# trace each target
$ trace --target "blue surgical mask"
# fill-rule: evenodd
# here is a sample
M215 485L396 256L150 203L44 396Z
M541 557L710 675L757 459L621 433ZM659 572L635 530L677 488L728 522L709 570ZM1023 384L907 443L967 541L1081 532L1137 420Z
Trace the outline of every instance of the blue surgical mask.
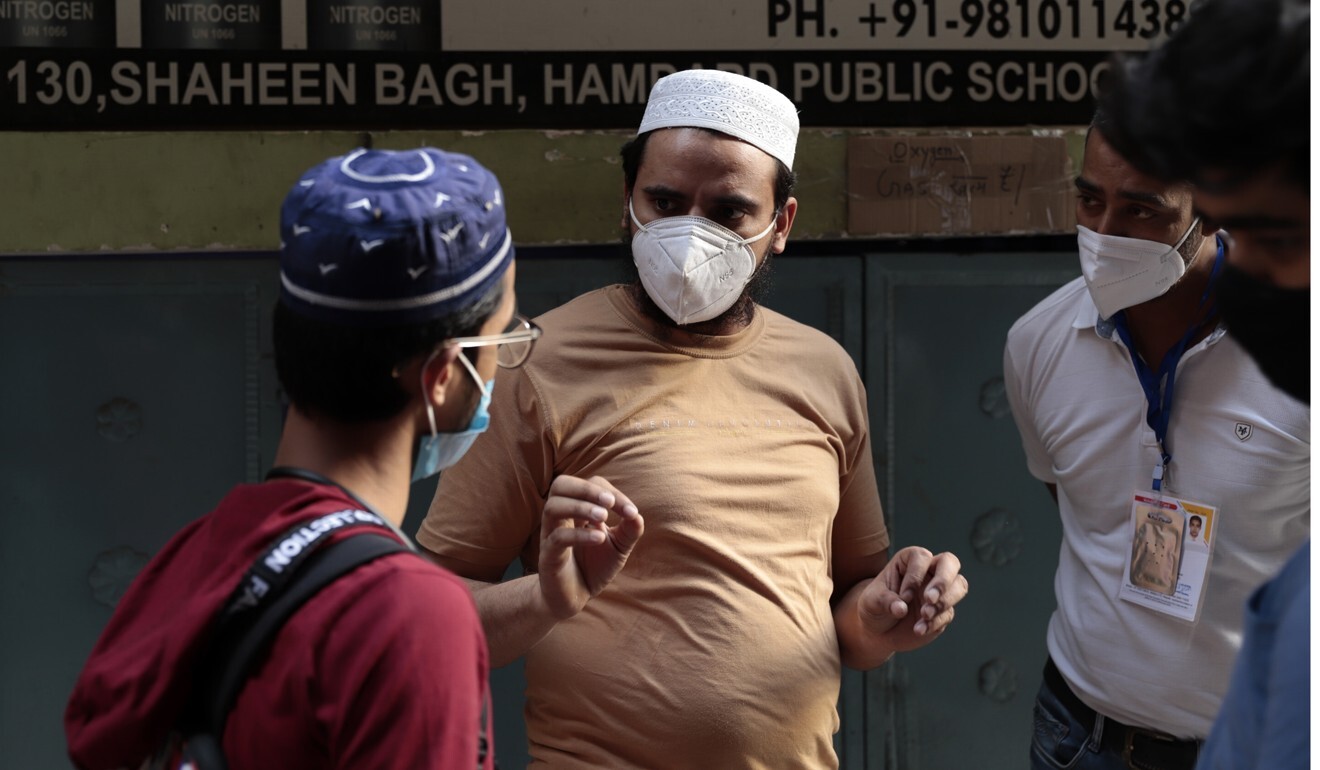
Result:
M458 359L482 389L482 396L466 429L456 432L438 432L433 407L428 397L426 406L431 428L431 435L420 438L419 451L412 478L414 482L434 475L454 465L470 448L478 436L487 429L490 419L488 410L493 389L493 378L483 385L478 373L466 357L460 354Z

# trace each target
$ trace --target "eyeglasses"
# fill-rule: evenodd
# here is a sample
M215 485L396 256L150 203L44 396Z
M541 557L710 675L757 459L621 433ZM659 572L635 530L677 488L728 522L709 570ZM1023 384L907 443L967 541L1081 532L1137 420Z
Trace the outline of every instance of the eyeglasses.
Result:
M469 348L498 345L497 362L501 368L510 369L519 367L529 358L535 342L542 334L542 329L530 319L515 313L508 328L500 334L453 338L446 341L445 345L455 345L461 348Z

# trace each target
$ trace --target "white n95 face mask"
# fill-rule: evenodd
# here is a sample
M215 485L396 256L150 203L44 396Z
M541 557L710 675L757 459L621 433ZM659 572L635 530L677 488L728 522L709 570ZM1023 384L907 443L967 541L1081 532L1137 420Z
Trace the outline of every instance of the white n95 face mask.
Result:
M1078 224L1078 245L1082 271L1091 296L1102 318L1110 318L1120 310L1145 302L1165 294L1185 273L1186 265L1179 250L1199 224L1199 217L1173 246L1156 241L1101 234Z
M632 240L632 253L643 286L650 298L677 324L682 325L709 320L728 310L741 295L756 268L756 256L750 245L773 231L777 218L758 235L746 238L710 220L696 216L661 217L643 226L637 219L629 200L629 214L638 229Z

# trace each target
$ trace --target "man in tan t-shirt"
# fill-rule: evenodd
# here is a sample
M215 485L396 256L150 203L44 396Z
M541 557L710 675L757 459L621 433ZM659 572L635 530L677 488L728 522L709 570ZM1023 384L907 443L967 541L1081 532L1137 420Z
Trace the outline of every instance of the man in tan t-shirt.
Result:
M528 735L534 766L564 768L833 768L841 663L863 671L883 664L893 653L926 645L946 628L968 588L957 557L910 546L890 558L871 454L864 388L850 357L826 335L755 303L770 254L783 251L797 209L791 167L799 125L792 102L767 85L718 71L687 71L663 78L653 88L639 134L623 151L626 188L624 216L640 281L590 292L537 319L546 332L532 358L494 389L491 428L444 477L417 540L442 565L471 580L495 667L526 655ZM533 575L498 583L515 558Z

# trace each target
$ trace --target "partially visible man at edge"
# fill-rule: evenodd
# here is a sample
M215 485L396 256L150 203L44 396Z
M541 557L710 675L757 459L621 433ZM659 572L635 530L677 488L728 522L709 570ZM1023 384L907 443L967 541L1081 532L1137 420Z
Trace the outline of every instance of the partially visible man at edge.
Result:
M794 104L770 86L730 73L694 69L656 82L637 137L622 150L625 176L622 225L629 231L640 282L592 291L538 319L559 343L540 349L518 377L499 383L494 401L495 426L443 480L417 539L443 565L472 580L496 666L526 654L528 733L534 766L565 768L832 768L838 764L832 747L841 664L864 670L881 665L895 652L922 647L945 630L968 587L956 557L909 546L890 559L871 455L864 388L849 356L828 336L759 305L750 287L762 283L772 254L784 250L798 205L791 195L798 122ZM532 575L495 585L518 557ZM489 474L509 467L516 481L492 486Z
M1147 56L1122 59L1115 66L1115 84L1104 100L1114 117L1115 139L1156 175L1194 180L1196 210L1220 223L1231 236L1220 298L1227 328L1277 388L1308 405L1310 400L1310 116L1309 3L1296 0L1209 0L1198 5L1188 21L1165 44ZM1197 770L1297 770L1310 767L1310 540L1246 604L1244 638L1227 694L1198 763Z

